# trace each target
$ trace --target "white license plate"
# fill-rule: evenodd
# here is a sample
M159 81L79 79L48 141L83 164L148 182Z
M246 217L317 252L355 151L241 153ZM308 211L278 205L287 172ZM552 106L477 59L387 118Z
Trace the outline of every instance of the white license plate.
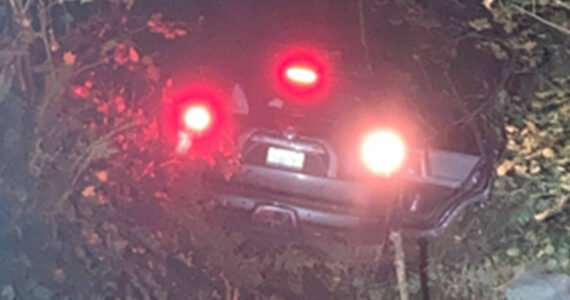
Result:
M305 157L305 153L285 149L272 147L269 147L266 159L266 163L270 165L274 165L279 166L296 169L302 169L304 163Z

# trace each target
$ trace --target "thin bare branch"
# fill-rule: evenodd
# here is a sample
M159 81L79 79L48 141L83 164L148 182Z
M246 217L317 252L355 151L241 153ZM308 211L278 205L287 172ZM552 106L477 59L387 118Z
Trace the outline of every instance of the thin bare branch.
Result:
M21 8L20 3L15 0L10 0L10 4L11 4L13 10L18 14L22 13L21 12Z
M557 30L567 35L570 35L570 29L561 26L543 18L534 13L531 12L520 6L513 4L511 6L516 9L523 14L526 15L547 26Z
M408 286L406 277L405 256L402 239L401 232L395 231L390 233L390 239L394 245L395 252L394 263L396 269L398 285L400 294L400 300L409 300Z
M69 185L55 206L56 210L59 210L72 194L75 185L83 173L95 159L100 158L101 150L109 152L108 146L112 137L117 134L137 127L142 125L136 122L131 122L114 129L96 140L88 146L84 153L77 158L73 164L72 171L73 176Z
M538 222L541 222L550 217L563 211L564 208L570 197L565 195L557 199L556 203L551 207L548 208L542 212L534 215L534 219Z
M39 14L40 27L41 33L40 31L40 36L44 45L47 62L50 66L53 66L53 60L51 51L51 47L49 39L48 22L49 16L49 12L45 5L42 1L38 1L40 9ZM54 77L53 72L51 77Z
M360 39L361 45L363 48L365 52L366 62L368 71L373 72L373 67L370 58L370 49L368 43L367 32L366 28L365 7L365 0L358 0L359 23L360 31Z
M570 10L570 3L566 3L560 0L555 0L554 3L556 5L560 7L564 8L568 10Z
M22 13L26 13L30 8L32 5L36 0L28 0L24 6L22 12Z
M72 187L76 183L80 176L87 168L91 163L94 158L96 158L96 152L106 145L111 144L110 140L113 136L117 134L131 129L141 125L135 122L131 122L123 125L119 127L112 130L98 139L89 145L84 153L75 163L73 168L75 175L71 183Z
M74 71L74 74L78 75L84 72L92 69L105 64L106 60L105 59L101 59L99 60L94 62L90 64L84 65L80 67Z

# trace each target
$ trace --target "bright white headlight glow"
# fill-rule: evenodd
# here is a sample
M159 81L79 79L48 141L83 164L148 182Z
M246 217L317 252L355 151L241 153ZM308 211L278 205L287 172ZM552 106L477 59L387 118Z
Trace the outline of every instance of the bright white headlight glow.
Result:
M187 127L192 130L198 131L202 131L206 129L210 125L211 121L211 117L210 112L206 107L200 106L193 106L186 110L184 117L184 122Z
M366 166L375 174L389 175L395 172L403 163L405 156L405 146L402 138L393 132L384 130L379 130L368 135L365 139L361 149L361 157Z

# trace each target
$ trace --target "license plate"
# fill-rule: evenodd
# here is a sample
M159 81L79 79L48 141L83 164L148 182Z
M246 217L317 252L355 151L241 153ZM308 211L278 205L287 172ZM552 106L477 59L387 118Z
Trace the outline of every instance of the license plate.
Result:
M272 147L269 147L266 160L266 164L280 166L295 169L302 169L304 163L305 157L305 153L285 149Z

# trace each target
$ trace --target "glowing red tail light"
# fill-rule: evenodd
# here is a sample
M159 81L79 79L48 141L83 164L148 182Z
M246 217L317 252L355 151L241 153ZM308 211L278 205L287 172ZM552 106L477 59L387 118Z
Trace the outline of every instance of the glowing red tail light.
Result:
M300 65L293 65L288 67L285 72L285 76L291 83L306 86L308 86L316 84L319 78L317 72L312 68Z
M330 82L330 78L329 74L330 68L329 63L325 56L315 49L301 48L293 48L278 55L273 63L273 73L274 85L278 93L287 100L317 100L322 99L326 96Z
M187 129L196 132L201 132L207 129L211 126L212 120L212 116L211 112L209 108L203 105L193 105L186 109L184 113L183 120L184 118L184 123Z
M180 154L187 154L197 157L206 157L216 152L225 141L226 136L232 129L231 114L228 109L226 94L213 82L202 80L197 80L185 86L169 91L163 100L162 131L166 141Z

